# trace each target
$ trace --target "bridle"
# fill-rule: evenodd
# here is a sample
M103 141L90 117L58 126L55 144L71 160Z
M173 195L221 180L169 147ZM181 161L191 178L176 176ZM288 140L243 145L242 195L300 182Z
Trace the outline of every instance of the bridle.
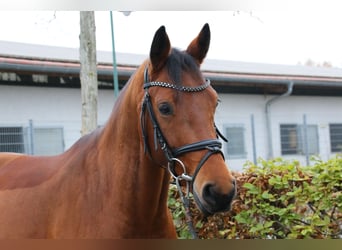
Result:
M148 70L146 67L144 74L144 85L143 85L145 92L142 104L140 117L143 141L144 145L144 152L149 154L152 159L151 151L148 145L146 130L146 120L145 118L146 110L149 115L153 127L154 145L155 152L157 151L159 146L168 162L167 168L171 175L174 179L183 202L186 212L188 225L194 238L197 238L197 236L191 222L189 195L190 185L192 188L197 175L204 164L209 158L211 156L220 153L224 159L224 155L222 151L222 144L218 137L220 137L226 142L228 141L217 128L215 124L213 124L216 131L217 137L216 139L211 139L203 140L172 149L169 145L161 130L152 106L150 94L148 90L152 87L158 87L169 88L184 92L199 92L204 90L210 86L210 80L206 79L205 83L199 86L194 87L180 86L165 82L153 81L149 81ZM190 152L198 151L201 150L208 150L199 162L192 176L188 175L184 164L178 157ZM180 183L181 179L186 182L186 196L183 195ZM177 164L182 167L183 173L178 175L175 170L175 165ZM200 207L205 211L206 211L204 207ZM201 206L200 202L196 203ZM195 199L199 199L194 195Z
M180 91L187 92L199 92L204 90L210 85L210 81L208 78L203 85L192 87L180 86L164 82L150 82L148 79L148 72L145 68L144 79L144 87L145 93L142 105L140 119L141 117L141 124L144 147L144 153L148 152L151 157L151 153L148 146L146 133L145 114L147 109L153 127L154 143L154 149L157 150L159 145L163 152L168 162L168 168L172 176L175 177L176 173L174 172L173 163L179 163L185 165L176 157L178 157L186 153L202 150L209 150L200 161L192 177L188 175L184 174L183 179L187 181L194 182L196 177L206 160L213 154L220 153L224 159L224 157L222 150L222 142L218 139L211 139L203 140L172 149L169 145L161 130L152 107L150 96L148 89L155 86L159 87L170 88ZM221 137L224 141L228 141L217 128L215 124L213 124L218 137Z

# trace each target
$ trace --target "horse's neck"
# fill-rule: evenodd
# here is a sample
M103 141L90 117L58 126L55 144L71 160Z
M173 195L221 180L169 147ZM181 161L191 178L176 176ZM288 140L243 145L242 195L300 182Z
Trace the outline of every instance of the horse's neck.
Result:
M114 108L111 116L102 133L99 143L99 158L101 171L106 171L107 180L111 183L105 184L111 186L110 190L112 198L116 203L116 207L120 203L120 208L116 212L118 216L126 216L129 221L135 225L135 231L137 225L146 225L155 221L161 221L158 223L166 223L163 219L166 215L167 208L166 205L169 180L169 174L153 162L144 152L140 129L140 115L138 105L142 99L143 95L142 91L133 91L133 86L128 86L123 91ZM159 227L156 225L151 225L151 227ZM132 81L130 85L135 84Z

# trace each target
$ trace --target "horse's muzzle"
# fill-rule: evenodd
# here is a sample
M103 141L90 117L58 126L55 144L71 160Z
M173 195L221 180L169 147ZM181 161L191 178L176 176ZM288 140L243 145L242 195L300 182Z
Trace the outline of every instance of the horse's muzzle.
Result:
M197 194L196 190L193 190L193 193L196 204L201 211L205 216L209 216L214 214L218 212L222 212L229 211L231 208L231 204L236 194L236 186L235 181L234 179L232 184L233 188L227 193L224 193L220 192L218 187L214 184L206 184L203 188L201 197Z

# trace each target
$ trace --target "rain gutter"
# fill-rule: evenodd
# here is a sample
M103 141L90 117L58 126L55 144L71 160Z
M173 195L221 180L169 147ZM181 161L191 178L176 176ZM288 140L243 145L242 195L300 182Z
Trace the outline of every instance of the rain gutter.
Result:
M306 86L327 87L338 87L342 88L342 78L338 77L318 77L312 76L314 77L308 76L286 75L286 77L272 76L266 76L262 77L252 76L248 77L244 76L217 76L209 74L204 73L204 76L209 78L213 82L235 83L258 84L281 85L288 85L289 81L292 81L296 85Z

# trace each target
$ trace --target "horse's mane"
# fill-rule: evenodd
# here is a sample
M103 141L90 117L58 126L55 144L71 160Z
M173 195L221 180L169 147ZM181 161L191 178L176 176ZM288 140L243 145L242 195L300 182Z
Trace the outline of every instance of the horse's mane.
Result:
M181 85L181 72L183 71L188 72L192 72L197 75L201 75L198 65L192 56L183 51L181 51L175 48L173 48L166 62L166 66L167 70L172 82L177 85Z

